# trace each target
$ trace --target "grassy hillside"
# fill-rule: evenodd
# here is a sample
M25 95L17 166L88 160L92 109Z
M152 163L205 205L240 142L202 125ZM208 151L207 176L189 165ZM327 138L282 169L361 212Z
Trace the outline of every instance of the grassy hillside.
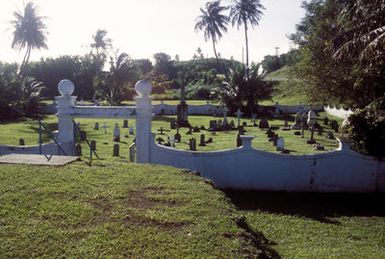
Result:
M274 104L278 102L283 105L297 105L300 103L307 105L309 104L309 101L305 94L299 89L295 87L294 82L295 79L291 71L293 68L286 66L267 75L266 76L266 80L273 81L276 83L275 88L275 92L274 92L272 100L267 100L260 103L260 104L265 105L270 105Z

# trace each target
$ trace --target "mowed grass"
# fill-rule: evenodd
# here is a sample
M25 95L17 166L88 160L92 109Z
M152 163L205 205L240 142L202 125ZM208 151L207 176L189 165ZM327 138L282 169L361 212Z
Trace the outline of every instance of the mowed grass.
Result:
M139 257L143 258L166 257L208 257L212 256L225 257L239 257L242 253L242 246L248 247L251 256L258 251L238 237L242 232L232 219L235 211L226 201L224 195L219 191L214 190L199 177L168 167L130 164L124 161L94 162L92 168L82 161L63 167L43 167L15 165L0 165L0 258L61 257L93 258L100 257Z
M21 165L0 165L0 258L52 257L89 258L101 257L114 258L130 257L141 258L167 257L172 258L192 257L197 258L258 258L385 258L385 223L384 194L303 194L225 191L215 190L200 177L177 169L161 166L133 164L120 159L96 161L90 166L82 160L62 167L27 166Z
M123 119L76 119L80 124L80 128L86 132L88 140L95 140L97 143L97 152L102 158L111 157L115 142L113 142L113 130L116 123L118 123L121 131L120 150L120 154L123 159L129 156L128 146L133 142L135 135L129 135L128 128L122 128L123 124ZM174 144L176 148L184 150L189 150L189 139L194 137L197 141L197 150L202 151L212 151L236 148L236 141L238 130L212 133L207 130L202 130L187 136L188 128L181 128L180 133L182 137L182 142ZM269 120L270 126L276 126L281 128L275 131L279 136L284 138L285 142L285 148L290 150L291 154L298 155L323 152L333 150L338 147L338 141L327 139L325 135L319 136L315 132L314 137L316 141L325 147L325 151L315 151L312 145L305 143L310 137L310 131L305 131L305 138L294 135L294 130L288 131L283 131L284 120L276 119ZM0 131L4 132L0 137L0 144L18 145L20 137L24 139L27 145L36 145L38 142L38 125L37 121L29 119L19 121L0 124ZM257 127L252 127L253 121L249 118L242 118L241 123L246 122L248 126L245 129L245 134L255 136L252 144L254 148L261 150L272 152L277 152L275 146L270 142L265 134L266 130L262 130ZM152 132L156 133L156 139L160 137L166 141L171 136L175 136L176 130L170 130L170 122L176 119L176 116L163 116L161 117L154 117L152 124ZM219 120L224 118L205 116L189 116L190 125L199 127L203 126L208 130L210 120ZM57 119L53 114L44 119L45 124L52 130L57 128ZM205 141L212 137L213 141L205 146L199 146L200 138L201 133L205 135ZM323 124L324 115L318 117L319 124L324 126L325 131L331 131L330 127ZM83 154L89 157L89 147L82 141ZM129 127L134 127L135 133L135 119L129 119ZM99 122L100 130L94 130L95 122ZM233 117L228 117L229 123L232 119L237 125L237 118ZM46 143L49 139L45 132L43 139ZM160 128L165 129L164 135L160 135ZM291 120L288 124L294 124ZM105 124L108 128L102 128Z

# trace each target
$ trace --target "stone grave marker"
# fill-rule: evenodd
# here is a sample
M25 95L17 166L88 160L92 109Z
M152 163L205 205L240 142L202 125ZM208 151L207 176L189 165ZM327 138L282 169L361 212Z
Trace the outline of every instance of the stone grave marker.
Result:
M281 137L279 137L276 142L276 150L279 151L283 151L285 147L284 139Z
M231 120L229 126L230 124L231 129L235 129L235 125L234 120Z
M217 121L215 120L210 120L209 125L209 129L214 131L215 130L217 129Z
M179 128L175 129L177 130L176 135L175 133L174 138L176 143L180 143L181 141L181 134L179 132Z
M326 117L323 119L324 125L329 125L329 119L330 118Z
M113 141L115 142L119 142L120 140L120 129L118 123L116 123L115 126L113 133Z
M160 137L159 136L156 140L160 146L164 141L164 139Z
M134 135L134 128L133 127L129 127L129 133L130 135Z
M102 129L103 128L104 129L104 133L107 134L107 129L108 127L106 123L103 123Z
M206 146L205 138L205 134L202 133L200 136L200 141L199 146Z
M170 129L176 129L176 121L174 120L173 119L170 123Z
M293 124L291 128L291 129L296 130L302 129L301 128L301 126L302 116L300 112L297 112L295 116L294 126Z
M240 122L242 114L244 114L240 111L239 107L237 111L238 126L239 127L240 126Z
M115 157L119 157L120 153L119 155L119 144L115 144L113 147L113 156Z
M123 123L123 128L128 128L128 120L124 120Z
M25 144L25 142L23 138L20 138L19 140L19 144L20 146L24 146Z
M195 138L191 138L189 141L189 147L191 151L196 151L196 139Z
M187 135L192 135L192 131L193 129L191 126L186 134Z
M99 122L95 122L94 129L95 130L99 130Z
M261 119L259 123L259 128L261 129L265 129L269 128L269 124L267 119Z

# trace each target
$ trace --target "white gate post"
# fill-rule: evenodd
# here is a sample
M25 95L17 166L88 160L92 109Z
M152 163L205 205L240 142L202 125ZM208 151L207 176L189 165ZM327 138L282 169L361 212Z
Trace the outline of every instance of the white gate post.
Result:
M135 86L135 90L138 96L134 97L136 104L136 159L138 163L150 163L151 133L152 109L151 103L152 99L149 95L151 94L152 88L151 84L147 81L143 80L139 80Z
M73 155L74 151L73 149L74 141L74 136L73 119L71 115L71 109L75 104L76 96L71 96L74 91L74 84L69 80L65 79L58 82L58 90L61 95L54 98L57 100L57 112L56 116L58 117L58 140L67 155Z

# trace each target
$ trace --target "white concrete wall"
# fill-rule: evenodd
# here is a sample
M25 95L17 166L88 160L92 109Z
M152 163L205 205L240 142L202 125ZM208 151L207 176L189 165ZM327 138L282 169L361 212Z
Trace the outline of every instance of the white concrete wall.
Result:
M341 145L339 150L321 154L302 155L302 156L278 154L256 150L252 148L250 143L246 143L241 147L236 149L214 152L203 152L183 151L158 145L152 140L150 159L151 163L167 165L199 171L205 177L212 180L220 188L254 189L264 191L319 192L372 192L377 190L385 191L385 163L353 152L349 147Z
M39 147L38 145L30 146L17 146L5 145L1 145L0 148L0 155L13 154L13 153L18 154L39 154ZM42 154L51 155L51 154L58 155L63 155L55 143L47 143L42 145ZM70 144L65 144L61 146L64 148L69 145L72 145Z
M338 109L336 107L326 106L325 105L324 110L329 114L335 116L339 118L345 119L351 115L355 112L351 110L352 109L346 110L342 108Z

